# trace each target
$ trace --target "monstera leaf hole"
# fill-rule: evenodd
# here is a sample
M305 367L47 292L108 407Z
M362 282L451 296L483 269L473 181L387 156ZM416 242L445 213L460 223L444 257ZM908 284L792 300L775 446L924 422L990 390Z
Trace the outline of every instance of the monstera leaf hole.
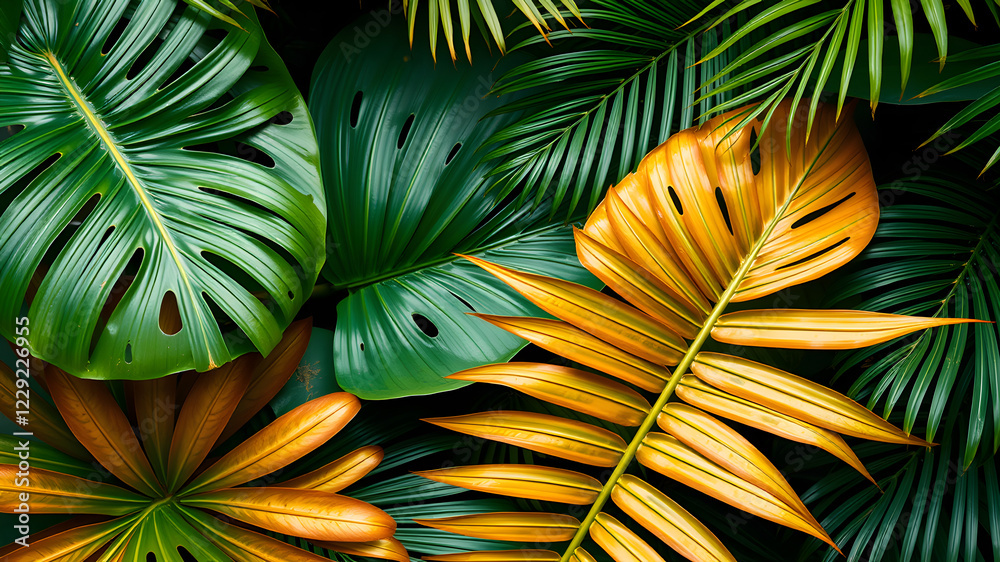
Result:
M270 120L270 123L280 126L289 125L293 120L293 116L290 112L286 111L282 111L277 115Z
M111 52L112 49L124 32L129 22L129 19L123 17L118 20L105 41L101 49L101 54L106 55Z
M97 206L101 198L101 194L94 194L83 204L73 217L62 230L52 246L48 249L42 259L42 264L46 264L51 263L57 256L59 252L69 241L79 228L88 218ZM53 165L58 158L52 160Z
M477 312L477 310L467 301L460 296L454 293L449 291L452 296L464 305L472 312Z
M173 291L167 291L161 302L159 325L162 332L166 335L175 335L182 329L182 323L176 297Z
M732 223L728 207L721 187L716 187L715 193L718 204L730 234L734 234Z
M138 248L134 252L113 284L111 292L103 305L90 340L90 346L88 351L89 357L93 358L97 347L100 334L105 330L108 321L113 311L118 305L131 286L143 262L144 252L143 248ZM49 262L43 261L37 274L39 282L43 279ZM115 227L111 226L102 237L102 245L112 234ZM61 244L52 246L62 248ZM163 314L161 305L161 317Z
M791 227L794 230L819 218L850 199L856 195L856 192L852 192L839 200L827 206L812 212L794 222Z
M363 96L363 91L358 91L355 95L351 105L349 121L352 128L356 128L358 123Z
M408 137L411 128L415 119L415 114L410 114L404 123L399 135L397 143L397 148L402 149L404 146Z
M462 146L462 143L458 142L460 143L456 143L448 155L445 162L446 167L451 162L458 153Z
M436 325L426 317L418 313L413 313L411 316L417 327L427 336L433 338L439 336L439 331Z
M31 183L43 172L50 167L61 158L61 154L57 153L50 156L34 167L29 171L20 179L13 184L8 190L0 194L0 208L6 208L12 201L16 200L27 187ZM24 130L24 125L13 125L6 128L10 129L17 128L15 132L11 136ZM0 141L5 139L0 134Z
M243 160L257 164L270 169L275 169L276 163L273 158L263 150L257 147L236 141L222 142L215 142L185 147L185 150L218 154L237 157ZM229 194L214 189L214 194L221 196L229 196ZM200 188L204 191L207 188ZM274 118L270 121L274 123Z
M25 126L18 124L3 126L0 130L0 141L5 140L24 130Z
M683 207L681 202L676 192L672 186L668 186L668 193L671 199L672 203L676 210L679 215L683 215Z

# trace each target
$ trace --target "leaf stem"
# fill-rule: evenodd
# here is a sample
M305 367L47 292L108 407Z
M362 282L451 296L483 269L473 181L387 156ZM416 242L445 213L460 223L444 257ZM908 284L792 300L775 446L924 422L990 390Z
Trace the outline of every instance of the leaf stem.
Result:
M745 258L702 327L681 359L668 382L637 431L584 519L561 557L559 562L567 562L586 537L592 524L605 505L618 481L622 477L634 458L637 451L656 422L658 416L673 394L682 377L687 374L701 348L708 339L715 324L726 308L755 262L756 258L779 221L784 215L812 168L835 134L834 132L826 141L813 161L802 175L794 189L788 194L782 207L777 211Z

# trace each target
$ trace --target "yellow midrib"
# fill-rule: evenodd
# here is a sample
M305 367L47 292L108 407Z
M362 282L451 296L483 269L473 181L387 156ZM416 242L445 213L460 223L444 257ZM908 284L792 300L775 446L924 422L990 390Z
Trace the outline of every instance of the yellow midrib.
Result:
M191 303L197 302L194 289L180 255L152 202L148 193L135 175L131 165L119 149L102 121L98 117L84 98L74 82L69 78L57 57L49 51L43 55L55 71L64 88L71 97L90 126L103 142L107 150L137 195L146 212L167 248L176 266L185 290ZM200 308L194 306L209 362L209 368L216 367L211 348L204 326L204 320Z
M783 204L776 211L774 217L765 224L761 235L747 254L723 293L679 362L657 400L652 406L646 418L636 431L635 435L596 499L560 558L560 562L570 562L576 550L580 546L603 507L610 497L612 491L629 467L645 437L656 424L656 419L673 394L682 377L687 374L696 356L710 336L712 329L736 293L740 285L749 273L757 257L776 226L787 210L821 155L825 152L830 141L835 135L831 135L798 180L794 188L788 193Z

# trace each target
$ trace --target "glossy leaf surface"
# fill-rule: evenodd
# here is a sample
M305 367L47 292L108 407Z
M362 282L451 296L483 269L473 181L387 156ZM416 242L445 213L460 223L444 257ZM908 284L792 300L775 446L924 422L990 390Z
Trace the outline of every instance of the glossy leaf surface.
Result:
M337 393L310 401L279 418L221 458L182 489L182 493L189 494L208 488L225 488L238 485L275 471L313 450L336 434L357 412L360 407L358 399L346 393Z
M421 476L435 481L475 490L524 498L580 505L587 505L595 500L601 488L600 482L589 476L569 470L532 465L477 465L465 467L457 467L418 472Z
M320 185L315 137L304 103L284 65L267 43L249 5L240 31L193 8L178 12L172 0L88 1L60 4L34 0L25 3L18 40L0 71L0 126L24 126L0 144L0 193L16 194L0 215L0 295L0 333L9 338L36 270L42 276L29 308L31 353L76 375L90 378L149 379L190 369L206 372L250 351L270 352L309 294L324 260L325 200ZM180 319L179 331L161 328L161 314L176 311ZM116 41L108 41L118 21L128 25ZM283 125L270 121L281 114L291 117Z
M453 254L475 255L521 270L552 274L596 288L601 284L579 265L573 249L571 227L551 217L548 209L516 201L498 201L484 180L488 167L476 149L494 132L512 119L512 115L485 116L501 105L495 96L486 96L495 78L513 59L496 60L483 53L468 62L437 66L425 49L410 51L402 18L393 18L376 40L362 50L344 52L341 46L353 44L353 27L349 27L323 52L314 74L310 96L320 146L329 215L328 262L322 274L336 288L350 291L338 305L333 357L340 386L364 399L380 399L453 390L468 383L443 378L450 373L491 362L507 360L526 343L466 314L479 311L516 315L540 315L538 309L498 280Z
M395 521L381 510L361 501L327 492L284 488L230 488L184 497L182 504L210 509L244 522L277 532L320 540L333 541L364 542L390 537L395 530Z
M627 445L619 436L605 429L583 422L565 419L555 416L530 412L497 411L486 413L424 420L436 425L471 435L517 445L536 451L595 466L614 466Z
M617 497L639 524L652 527L673 526L679 536L663 539L689 559L733 559L715 537L661 495L625 496L622 482L639 488L627 473L633 460L729 504L836 545L774 465L730 427L694 407L668 403L673 394L716 414L826 449L872 479L853 452L835 432L901 444L928 446L842 395L794 375L737 357L700 351L711 336L722 342L783 346L791 348L861 346L945 323L938 320L850 311L744 311L723 315L729 303L759 298L824 275L855 257L871 239L880 214L870 165L857 129L832 106L821 106L808 135L804 107L793 113L788 102L778 105L773 118L797 123L782 138L770 127L738 110L677 134L645 157L637 169L612 189L575 237L581 261L635 308L569 283L471 259L563 321L478 315L484 319L564 357L659 393L561 557L562 562L592 558L579 547L589 533L614 560L656 559L628 526L602 511L606 501ZM518 373L526 373L525 392L583 413L591 409L592 399L558 401L539 389L550 383L571 387L572 369L496 365L458 376L519 387ZM473 418L488 431L452 428L502 442L510 428L488 422L495 412L447 418L448 423ZM589 373L579 376L582 387L610 398L617 394L606 386L597 391ZM562 451L544 451L565 459L576 446L561 442ZM650 432L657 420L670 435ZM488 469L477 476L477 486L489 481Z
M455 533L474 537L522 542L554 542L565 541L572 537L579 525L579 521L568 515L552 513L527 512L525 513L491 513L426 520L418 520L421 524Z

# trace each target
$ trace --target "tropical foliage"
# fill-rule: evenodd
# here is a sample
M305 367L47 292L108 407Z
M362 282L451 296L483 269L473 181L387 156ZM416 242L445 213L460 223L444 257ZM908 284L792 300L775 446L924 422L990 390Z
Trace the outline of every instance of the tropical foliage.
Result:
M13 134L0 143L0 206L0 263L0 333L12 340L24 300L31 302L26 314L34 328L30 342L32 354L76 375L92 378L148 379L192 369L207 371L250 351L270 352L309 295L324 261L325 201L319 178L316 141L305 105L280 59L267 44L251 10L245 14L244 31L222 26L206 13L165 0L60 3L36 0L25 2L16 42L11 43L8 63L0 67L0 125ZM167 331L159 318L179 314L180 324Z
M533 208L514 201L499 201L489 195L483 179L487 169L475 149L511 119L488 115L501 104L496 98L483 98L493 81L497 60L483 56L460 69L438 69L426 52L414 52L406 62L397 59L407 49L404 26L400 22L387 26L389 36L359 52L342 48L350 33L340 36L320 55L309 97L325 102L311 106L320 141L329 217L328 260L322 274L334 290L347 288L348 294L338 303L334 355L339 385L363 398L380 399L450 390L464 384L443 378L455 371L512 357L526 342L466 315L470 312L489 310L511 314L542 314L498 280L453 255L457 253L477 255L526 271L556 273L595 288L601 283L589 274L574 256L571 228L545 206Z
M451 59L457 59L454 35L455 30L459 29L467 60L472 60L472 51L470 47L471 23L473 19L484 37L488 34L502 53L506 50L505 31L498 15L498 9L506 8L506 2L490 0L478 0L474 6L470 0L458 0L454 12L449 1L433 0L428 1L414 0L402 0L408 24L409 41L412 47L418 11L422 8L427 11L428 34L432 56L436 59L436 55L439 32L439 21ZM548 17L555 19L564 29L569 29L562 10L568 11L573 17L582 22L582 13L574 0L559 0L558 4L550 0L513 0L512 3L543 37L552 29L548 21ZM455 24L455 15L458 19L458 25Z
M751 443L705 411L829 450L871 478L837 433L892 443L928 446L842 395L794 375L737 356L701 351L708 337L725 344L806 349L850 349L883 342L923 328L970 322L960 318L924 318L858 311L774 309L725 312L730 303L753 300L824 275L859 254L873 236L878 219L877 194L864 148L852 122L838 120L834 106L821 106L811 139L803 126L791 132L791 152L771 127L754 140L761 121L734 130L737 114L724 114L699 129L683 130L647 156L610 194L575 235L580 261L633 306L582 286L469 258L561 320L479 316L553 352L659 395L652 405L633 390L602 376L570 368L541 364L510 363L464 371L454 377L509 385L542 399L621 425L638 426L629 441L593 424L527 412L503 411L427 420L457 431L513 444L583 464L614 468L603 484L579 472L533 466L462 467L425 473L428 478L508 495L591 506L583 520L555 513L501 513L422 521L427 525L465 535L526 541L570 540L564 552L539 555L546 560L590 560L582 545L587 535L614 559L661 560L656 550L603 508L608 499L640 525L690 560L734 560L714 535L662 492L627 472L633 461L748 512L813 535L838 548L779 472ZM793 122L787 103L778 108L778 117ZM685 404L668 401L675 393ZM656 423L665 433L651 432Z
M995 458L1000 442L1000 239L997 235L998 91L997 2L834 0L362 0L329 6L280 0L1 0L0 7L0 329L14 353L0 345L0 455L1 545L29 529L31 547L7 546L0 558L119 560L391 560L490 561L824 560L873 561L1000 560L1000 497ZM30 526L18 510L30 486ZM338 508L360 516L337 523Z
M18 456L4 449L5 464L0 464L0 509L11 514L20 506L20 494L29 494L31 513L64 513L76 516L25 546L13 544L5 549L4 560L84 559L100 551L105 559L145 559L150 552L159 560L183 560L182 550L199 560L246 559L321 560L317 556L261 534L248 526L302 537L334 550L406 560L404 547L392 537L397 525L391 516L373 506L335 493L365 475L383 458L380 447L364 447L305 475L259 487L243 487L239 485L267 477L322 445L348 423L361 407L356 397L346 393L333 393L302 404L219 457L208 456L273 397L297 368L308 341L310 324L298 321L266 359L252 353L212 372L133 382L126 389L131 398L124 412L105 382L77 379L51 366L41 379L57 410L34 416L35 433L51 448L34 445L29 483L17 484ZM1 366L4 414L14 420L16 386L14 372ZM113 517L95 520L84 515ZM95 462L105 470L95 473ZM131 426L140 428L138 439Z

